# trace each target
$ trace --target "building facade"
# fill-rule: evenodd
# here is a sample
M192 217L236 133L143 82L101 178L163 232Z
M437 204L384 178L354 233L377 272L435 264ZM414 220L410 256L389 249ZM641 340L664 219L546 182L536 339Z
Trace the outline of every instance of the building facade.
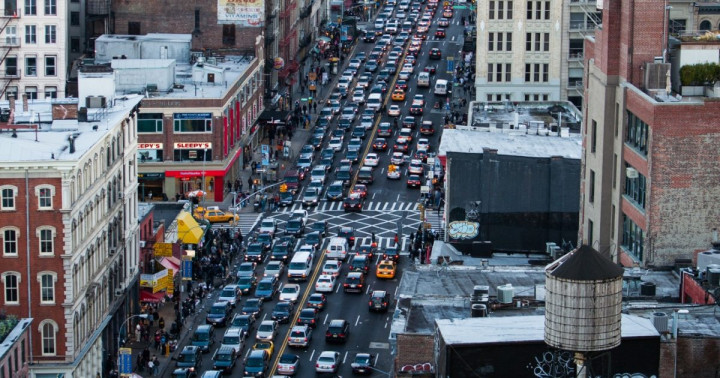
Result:
M0 322L5 328L3 333L0 333L0 377L26 378L28 375L30 359L30 347L31 339L30 337L32 318L19 319L5 316Z
M3 3L4 6L0 12L0 21L4 26L0 32L0 37L4 42L2 46L3 53L0 62L0 98L7 99L11 95L18 99L25 93L29 99L60 98L65 97L69 63L68 48L68 29L69 21L68 2L55 0L29 1L12 0Z
M705 250L720 217L720 209L713 205L720 199L720 188L717 184L717 171L720 154L715 146L720 138L717 91L700 86L700 91L690 92L690 87L682 85L677 77L680 67L688 64L707 62L717 64L720 47L716 41L680 41L676 48L663 57L667 35L664 31L668 18L663 4L649 0L604 2L603 27L586 40L585 53L586 71L583 126L584 139L581 208L580 240L626 266L637 265L645 267L674 265L676 259L692 259L693 253ZM674 93L692 93L680 97Z
M126 297L124 290L138 278L137 199L137 156L136 107L142 96L127 96L121 104L109 96L110 105L103 109L93 109L82 118L77 99L15 103L8 104L14 112L7 127L15 132L2 134L4 148L0 154L0 172L2 259L3 308L9 313L34 318L29 356L31 376L51 374L73 377L87 377L103 371L104 351L115 342L115 332L136 300ZM83 73L79 83L81 92L87 97L107 88L107 78L113 72L101 71Z
M518 1L506 0L491 0L478 5L476 22L478 31L475 61L476 73L475 85L477 101L557 101L561 99L561 68L565 56L561 55L562 42L564 35L562 27L563 19L563 1L557 0Z

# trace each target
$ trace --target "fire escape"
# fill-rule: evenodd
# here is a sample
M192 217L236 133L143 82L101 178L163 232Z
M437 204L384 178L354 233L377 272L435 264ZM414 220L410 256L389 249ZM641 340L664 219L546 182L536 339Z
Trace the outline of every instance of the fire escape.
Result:
M297 31L294 24L293 12L298 6L296 0L287 0L285 8L280 14L281 25L282 25L284 34L279 43L281 54L286 63L285 68L277 76L281 78L286 78L299 70L299 63L294 58L295 52L291 51L293 47L293 41L297 39ZM294 84L291 79L290 85Z
M0 98L4 97L9 86L14 82L20 79L20 71L17 64L17 57L12 61L6 60L10 52L20 47L20 38L18 37L17 22L20 16L18 9L9 9L5 8L0 15L0 35L5 35L0 41L0 68Z
M597 9L596 0L570 0L569 5L570 6L571 18L569 28L571 41L574 33L580 36L583 40L590 35L594 35L595 31L602 23L602 15ZM570 48L568 59L571 68L580 68L584 69L584 46L580 47ZM568 94L572 93L580 97L584 97L584 85L582 80L572 79L568 83Z

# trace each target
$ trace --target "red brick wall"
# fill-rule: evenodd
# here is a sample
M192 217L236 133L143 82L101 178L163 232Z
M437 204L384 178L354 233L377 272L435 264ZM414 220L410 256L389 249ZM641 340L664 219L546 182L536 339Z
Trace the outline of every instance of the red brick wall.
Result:
M681 303L704 304L715 304L715 300L691 275L687 274L683 274L682 277L683 280L682 285L683 290L681 299Z
M412 365L429 362L434 363L433 359L434 341L433 335L397 334L397 354L395 367L398 371L403 365Z
M195 21L195 9L200 10L199 35L193 38L192 49L234 49L254 51L255 37L262 33L262 28L248 28L236 27L235 46L223 45L223 25L217 24L217 0L207 0L191 1L187 0L171 1L120 0L111 2L115 18L113 25L115 34L128 34L128 22L141 22L140 34L155 33L176 33L189 34L194 31Z
M37 328L45 318L54 320L59 327L56 342L56 351L58 356L65 356L65 319L62 304L65 300L63 262L60 256L65 253L63 241L64 231L62 222L61 205L62 186L60 178L30 178L28 183L29 193L29 211L26 211L25 178L0 178L0 185L12 185L18 188L15 199L16 211L0 211L0 227L13 226L20 230L17 242L18 258L3 257L0 250L1 272L15 271L20 273L22 278L19 284L19 305L8 305L4 303L4 283L0 285L3 289L1 303L4 310L21 318L34 317L30 332L34 332L32 354L41 360L41 338ZM55 305L40 305L40 284L36 275L43 271L53 271L58 275L55 284ZM42 226L55 226L54 253L53 257L39 257L39 240L36 234L36 229ZM53 210L38 211L38 199L34 192L37 185L52 185L55 189L53 200ZM28 313L27 301L30 296L32 313ZM28 244L25 239L29 236L30 260L27 259ZM31 292L27 291L27 282L30 282ZM29 218L29 234L26 223ZM29 266L31 276L26 275Z
M717 182L720 165L720 151L717 147L720 136L720 120L717 116L719 102L707 98L704 104L653 104L636 92L628 91L627 108L650 126L648 166L648 194L646 200L646 210L648 225L645 250L648 265L665 266L673 265L676 258L692 258L693 251L707 249L710 245L712 228L717 227L720 216L720 208L709 205L720 201L720 187Z
M676 344L672 342L665 342L661 343L661 351L659 377L665 377L690 378L717 378L720 371L720 361L718 357L720 354L720 341L717 337L713 338L689 338L680 336L678 340L677 349L677 359L675 358Z

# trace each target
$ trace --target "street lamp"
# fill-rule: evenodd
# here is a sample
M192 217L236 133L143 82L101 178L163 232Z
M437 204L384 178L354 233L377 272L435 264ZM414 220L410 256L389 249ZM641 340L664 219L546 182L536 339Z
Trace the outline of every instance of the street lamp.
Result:
M153 315L147 314L134 314L136 315L131 315L127 318L125 320L121 325L120 329L123 330L128 321L134 318L151 319ZM121 346L121 342L122 338L118 336L118 340L117 349L119 351ZM127 334L127 330L125 330L126 332L126 336Z

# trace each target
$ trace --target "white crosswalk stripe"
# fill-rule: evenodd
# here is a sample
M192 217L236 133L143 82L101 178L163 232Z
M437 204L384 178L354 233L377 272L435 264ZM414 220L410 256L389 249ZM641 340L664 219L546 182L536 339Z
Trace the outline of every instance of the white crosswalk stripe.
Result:
M365 201L364 211L379 211L384 212L407 211L417 211L417 202L397 202L375 201ZM343 211L343 205L342 201L322 201L315 207L305 208L310 212L324 212ZM300 202L295 202L292 206L280 208L276 212L283 213L287 213L304 208Z
M238 213L239 219L237 224L231 225L227 223L217 223L212 225L213 230L214 229L233 228L238 227L243 235L248 235L255 225L259 223L262 217L262 214L254 213Z
M426 222L430 223L431 227L434 231L438 231L440 233L441 237L444 236L444 212L442 209L439 213L435 210L429 210L425 212L425 216Z

